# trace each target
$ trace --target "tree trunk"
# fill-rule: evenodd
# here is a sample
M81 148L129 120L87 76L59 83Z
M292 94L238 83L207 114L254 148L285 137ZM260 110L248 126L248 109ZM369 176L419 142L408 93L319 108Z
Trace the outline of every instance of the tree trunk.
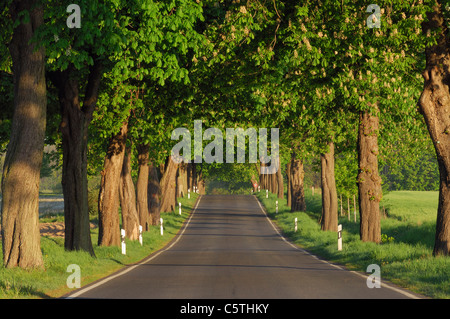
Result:
M192 176L191 178L192 184L190 184L191 191L195 190L194 189L194 186L197 187L197 164L195 163L191 163L191 172Z
M140 145L137 147L138 153L138 162L139 170L136 188L137 200L137 210L139 218L139 222L143 229L143 231L148 231L148 219L149 215L148 202L148 194L149 172L149 145Z
M162 212L170 212L174 210L176 206L176 176L178 164L173 161L171 156L169 156L166 166L164 170L164 174L161 180L161 188L162 194L160 210Z
M42 163L46 122L46 112L47 106L45 72L45 51L43 47L37 48L31 42L34 32L43 22L43 7L37 5L37 1L13 1L10 10L12 22L19 18L19 13L25 10L29 12L30 18L28 22L19 24L14 30L10 48L14 81L14 113L12 123L11 134L5 160L2 181L2 211L1 215L3 260L4 266L10 268L19 266L26 269L43 267L43 260L40 245L39 218L39 194L40 170Z
M294 154L291 160L291 178L292 182L291 197L291 211L306 211L306 205L304 193L304 174L303 163L301 159L296 159Z
M261 190L262 190L266 189L265 176L265 174L261 174L261 173L260 171L259 178L259 182ZM260 167L264 166L265 164L261 162L260 163ZM261 169L260 170L261 172Z
M177 185L177 196L180 197L184 197L185 194L187 194L187 164L183 162L181 162L178 166Z
M158 176L156 167L151 163L149 163L149 172L148 195L148 205L149 221L148 221L150 225L159 225L160 219L160 200L161 190Z
M335 166L334 149L334 142L328 143L329 150L327 153L321 154L321 164L322 198L322 208L321 229L327 231L337 231L338 221L338 204L336 187L335 180L335 174L334 170Z
M277 178L277 186L278 191L277 196L279 199L283 199L284 197L284 192L283 177L281 167L281 161L280 157L278 157L278 161L277 166L278 164L278 169L276 174Z
M121 242L120 233L119 210L119 191L120 179L125 152L125 147L128 129L128 121L126 121L121 128L120 132L111 139L104 162L104 167L101 173L101 179L98 204L99 222L99 227L98 246L119 246Z
M291 202L292 204L291 197L291 187L292 189L291 180L291 162L288 162L287 165L286 173L287 177L287 206L290 207L291 207Z
M200 195L204 195L206 190L205 180L203 178L203 167L201 163L200 166L201 168L197 175L197 182L198 192Z
M359 171L357 179L358 184L359 198L360 222L360 239L363 241L371 241L377 243L381 241L380 215L379 210L379 203L382 198L381 178L378 173L378 140L379 120L377 115L373 115L367 111L360 114L360 118L358 138L358 151ZM373 107L374 112L378 111L376 106Z
M61 108L61 122L60 126L62 138L63 159L62 178L62 186L64 195L65 235L65 250L84 250L94 255L90 234L90 228L88 202L87 171L87 160L88 128L94 112L98 96L98 92L102 75L102 65L98 57L93 57L94 64L90 67L82 107L80 103L78 75L72 64L64 72L50 72L50 78L58 89Z
M193 190L192 185L192 164L194 163L187 163L186 171L187 177L187 187L190 192L194 191Z
M277 194L278 189L277 178L277 174L275 173L271 174L270 175L271 190L270 190L273 194Z
M122 227L125 231L126 237L132 240L137 240L139 236L139 217L137 212L136 203L136 194L134 185L131 174L131 158L130 149L126 149L122 167L122 170L120 178L119 197L120 198L122 219Z
M434 10L428 14L428 22L424 22L423 27L423 31L426 35L428 31L437 32L439 37L436 45L426 49L426 68L423 74L425 80L424 85L424 89L419 100L419 110L423 115L431 138L435 148L440 175L439 201L437 215L435 241L433 252L434 256L443 255L450 255L450 116L450 91L448 83L450 83L450 43L448 37L448 30L447 25L442 13L444 9L439 0Z

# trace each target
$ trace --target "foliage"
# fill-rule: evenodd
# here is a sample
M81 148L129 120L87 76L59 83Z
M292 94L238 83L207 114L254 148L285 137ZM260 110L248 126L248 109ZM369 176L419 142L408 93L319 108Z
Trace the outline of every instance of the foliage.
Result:
M249 194L249 192L252 187L252 180L258 180L258 173L255 165L259 165L260 164L246 163L236 163L232 164L228 163L215 163L207 165L202 164L202 177L209 181L207 185L207 191L211 193L213 188L222 188L228 190L227 192L231 194L238 193ZM223 183L214 183L217 181Z

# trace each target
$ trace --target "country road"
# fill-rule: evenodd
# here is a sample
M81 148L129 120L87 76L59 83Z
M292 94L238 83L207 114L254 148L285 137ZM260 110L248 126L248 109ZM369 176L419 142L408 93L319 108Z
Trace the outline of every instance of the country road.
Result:
M64 297L73 298L109 298L190 299L286 299L315 298L390 299L419 297L411 293L387 284L382 281L381 288L368 288L366 282L367 275L346 270L340 267L321 260L305 251L290 244L282 238L265 214L257 199L253 196L237 195L201 196L191 216L180 233L169 246L136 265L129 266L115 274L72 292Z

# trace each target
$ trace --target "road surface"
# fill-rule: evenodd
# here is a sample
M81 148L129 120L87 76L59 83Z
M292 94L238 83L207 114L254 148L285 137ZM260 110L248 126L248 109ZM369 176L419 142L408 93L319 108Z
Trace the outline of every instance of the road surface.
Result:
M111 298L190 299L235 299L288 299L311 298L371 298L409 298L418 296L382 282L380 288L368 288L366 283L367 275L349 271L321 260L284 240L266 216L256 197L241 195L201 196L189 220L171 246L151 256L138 265L130 266L113 275L68 294L68 298Z

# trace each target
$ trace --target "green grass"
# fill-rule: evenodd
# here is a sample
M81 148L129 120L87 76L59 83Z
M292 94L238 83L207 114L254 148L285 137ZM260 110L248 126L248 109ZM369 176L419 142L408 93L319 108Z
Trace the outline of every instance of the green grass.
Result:
M73 290L68 288L66 284L67 277L72 273L67 273L67 267L71 264L77 264L81 270L81 282L82 286L108 275L127 265L135 263L143 259L152 253L162 248L170 242L178 232L193 208L198 195L191 193L191 199L183 198L178 199L182 204L182 215L178 215L178 206L175 213L161 213L164 220L164 235L160 236L160 226L154 226L147 232L143 232L143 246L137 241L126 240L126 255L122 255L120 247L98 247L96 243L98 238L98 228L92 229L91 236L96 256L92 257L87 253L81 251L69 252L64 250L64 240L61 238L41 237L41 248L44 260L44 270L24 270L19 268L7 269L0 264L0 299L7 299L19 298L23 299L34 298L50 298L59 297ZM42 222L52 221L51 217L45 217ZM57 216L55 220L61 220L61 216ZM0 258L4 258L0 250Z
M433 298L450 298L450 257L433 257L432 252L434 240L437 206L438 192L398 191L389 193L385 196L381 204L387 209L387 217L381 219L381 230L384 238L391 238L391 242L386 240L381 244L361 242L359 238L359 217L354 223L352 214L350 222L346 216L339 216L339 222L343 227L343 251L337 251L337 236L335 232L321 231L319 221L321 213L321 195L306 194L307 212L290 212L285 200L279 200L279 213L275 215L275 207L276 195L270 193L268 200L263 193L256 193L269 215L281 229L285 236L299 246L324 259L343 265L349 269L365 272L369 264L378 264L381 268L381 274L382 278L421 294ZM294 232L294 217L298 218L298 231Z

